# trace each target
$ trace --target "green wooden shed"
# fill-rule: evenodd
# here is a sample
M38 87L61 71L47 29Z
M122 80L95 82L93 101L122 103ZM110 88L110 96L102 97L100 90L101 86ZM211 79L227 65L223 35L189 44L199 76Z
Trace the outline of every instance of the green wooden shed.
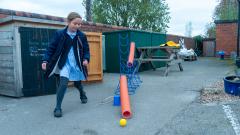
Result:
M157 46L166 42L166 34L152 32L133 30L120 30L122 31L106 32L102 34L105 35L105 42L106 68L106 72L115 73L119 73L120 71L119 50L119 45L122 39L128 41L129 43L131 42L135 42L136 47L151 46ZM145 63L140 67L140 71L143 71L148 70L151 68L150 64L146 63ZM165 65L165 63L163 62L154 62L154 66L155 64L156 68L159 68ZM160 51L155 53L158 56L166 55L163 52ZM135 52L135 57L139 57L138 52ZM128 54L123 54L122 57L128 57ZM127 48L123 48L121 49L125 49Z

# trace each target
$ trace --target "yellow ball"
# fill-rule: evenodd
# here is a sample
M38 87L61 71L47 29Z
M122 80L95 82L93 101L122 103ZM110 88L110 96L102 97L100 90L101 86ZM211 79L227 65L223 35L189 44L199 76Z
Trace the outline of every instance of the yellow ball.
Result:
M125 119L120 119L119 123L121 127L122 125L122 127L126 126L127 122L127 120Z

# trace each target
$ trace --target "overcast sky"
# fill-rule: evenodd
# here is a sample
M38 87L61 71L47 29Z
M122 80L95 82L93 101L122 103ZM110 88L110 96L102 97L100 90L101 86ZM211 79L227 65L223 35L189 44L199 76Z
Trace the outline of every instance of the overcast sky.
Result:
M171 18L168 31L169 34L181 35L185 35L185 27L188 22L192 22L192 29L193 27L192 34L194 36L200 34L204 34L205 25L208 23L214 21L212 20L212 16L214 9L214 8L217 4L217 0L167 0L165 1L169 4L170 10L170 14ZM84 17L85 15L85 10L82 5L82 0L55 0L52 2L49 0L0 0L0 8L16 10L36 13L43 14L58 16L62 17L66 17L69 12L71 11L75 11L79 13Z

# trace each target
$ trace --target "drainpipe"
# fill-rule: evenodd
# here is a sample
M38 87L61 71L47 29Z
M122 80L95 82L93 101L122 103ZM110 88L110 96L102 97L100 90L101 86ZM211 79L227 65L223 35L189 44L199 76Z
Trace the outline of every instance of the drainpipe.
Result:
M239 43L240 29L240 0L238 0L238 28L237 41L237 58L239 58Z
M238 0L238 22L237 20L238 24L238 28L237 39L237 57L235 63L236 61L236 65L239 69L240 68L240 64L239 51L239 44L240 40L239 42L240 30L240 0Z

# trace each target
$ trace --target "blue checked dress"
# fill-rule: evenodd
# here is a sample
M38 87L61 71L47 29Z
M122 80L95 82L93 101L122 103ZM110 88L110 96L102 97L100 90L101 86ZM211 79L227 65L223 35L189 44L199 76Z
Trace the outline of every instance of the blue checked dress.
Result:
M65 77L69 79L69 81L77 81L86 80L84 75L82 71L80 70L78 66L75 58L74 53L73 47L71 47L69 53L68 52L68 57L65 64L61 70L60 71L60 76ZM67 31L67 33L72 39L76 36L76 32L74 33L70 33L72 32Z

